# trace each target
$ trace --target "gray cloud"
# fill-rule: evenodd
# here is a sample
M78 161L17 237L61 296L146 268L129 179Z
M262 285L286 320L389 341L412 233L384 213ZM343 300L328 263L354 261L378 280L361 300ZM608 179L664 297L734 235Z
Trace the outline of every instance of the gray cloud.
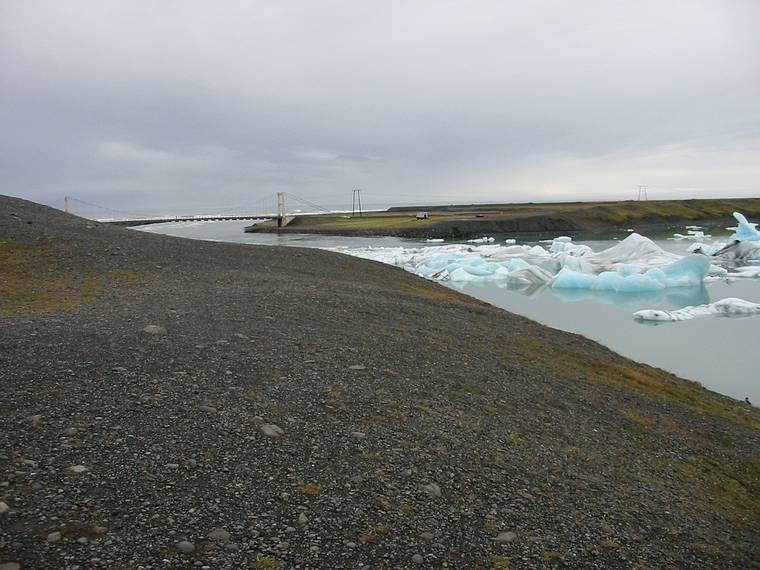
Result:
M134 2L6 0L0 3L0 167L3 173L0 191L59 205L64 194L116 208L157 212L178 207L190 210L250 203L281 189L324 204L350 203L350 188L363 187L367 203L629 197L638 183L648 183L656 196L757 195L760 176L760 65L760 4L751 0L618 1L346 2Z

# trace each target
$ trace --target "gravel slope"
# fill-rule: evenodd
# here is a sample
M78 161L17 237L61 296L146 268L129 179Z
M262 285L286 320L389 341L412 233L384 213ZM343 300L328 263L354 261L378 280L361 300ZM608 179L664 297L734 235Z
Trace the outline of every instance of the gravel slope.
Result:
M14 198L0 197L0 512L0 568L249 568L533 568L752 567L758 560L760 468L759 411L653 368L633 363L584 338L547 328L386 266L329 252L189 241L100 225Z

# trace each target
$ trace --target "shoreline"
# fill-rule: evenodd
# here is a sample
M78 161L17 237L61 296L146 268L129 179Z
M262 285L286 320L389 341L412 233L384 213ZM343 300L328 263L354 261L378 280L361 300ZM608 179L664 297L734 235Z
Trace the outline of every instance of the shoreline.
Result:
M197 560L214 567L355 567L362 564L408 566L417 553L431 565L500 567L510 558L517 566L538 567L560 560L567 567L690 566L694 567L749 566L753 561L760 522L760 411L658 369L631 361L586 338L552 329L388 266L326 251L186 240L97 224L21 200L0 197L0 288L0 376L4 389L0 412L0 473L4 486L0 562L19 560L25 567L56 568L98 558L108 565L185 567Z

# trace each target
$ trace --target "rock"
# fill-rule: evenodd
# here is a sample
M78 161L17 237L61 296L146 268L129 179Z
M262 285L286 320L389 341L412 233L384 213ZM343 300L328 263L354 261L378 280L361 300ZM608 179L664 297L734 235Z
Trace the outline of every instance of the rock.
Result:
M78 543L84 545L88 544L89 540L87 537L81 537L77 539L77 541Z
M348 367L350 368L348 369L356 371L366 370L367 368L366 366L360 365L352 365Z
M357 440L362 440L367 438L366 434L362 432L352 432L351 434L351 438Z
M73 427L68 427L70 428L67 428L63 431L64 435L70 437L76 435L78 431L77 428Z
M274 424L264 424L261 426L261 430L267 437L278 438L284 436L284 431L278 426Z
M83 465L75 465L67 468L63 471L68 475L75 475L82 474L90 470Z
M217 409L211 406L206 405L202 405L197 408L201 411L208 413L217 413Z
M10 507L4 501L0 501L0 518L1 518L7 513L10 511Z
M165 468L169 469L174 470L179 468L179 464L175 463L169 463L165 465Z
M180 541L175 544L175 548L179 553L189 554L195 551L195 546L192 542L186 541Z
M353 549L357 547L357 544L354 542L350 541L345 543L348 548L352 548Z
M415 564L422 564L424 561L423 557L419 554L416 554L412 556L412 562Z
M442 493L439 485L432 482L428 484L423 486L422 489L430 495L431 497L436 498L440 497Z
M143 332L152 335L167 335L167 330L163 327L156 325L149 325L142 329Z
M0 570L20 570L21 567L20 563L16 562L6 562L4 563L0 563Z
M217 542L226 542L230 537L230 533L225 530L220 528L215 528L217 529L212 530L208 535L209 540Z
M494 540L499 544L506 544L512 542L517 536L515 532L510 531L506 531L499 534Z
M38 427L42 422L43 416L38 414L36 415L30 416L26 419L31 423L32 427Z
M305 513L300 513L298 517L298 523L302 525L306 525L308 522L308 518Z
M426 532L422 532L418 535L420 539L427 540L431 540L435 537L432 533L425 531Z
M61 532L57 531L48 534L46 539L48 543L55 543L61 540L62 536Z

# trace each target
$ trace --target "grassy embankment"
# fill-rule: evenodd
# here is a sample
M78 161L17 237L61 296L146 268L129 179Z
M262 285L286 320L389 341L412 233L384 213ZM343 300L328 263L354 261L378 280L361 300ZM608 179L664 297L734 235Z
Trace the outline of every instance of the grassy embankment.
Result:
M277 228L275 220L249 227L246 231L257 232L321 233L341 235L395 235L403 237L462 237L485 233L561 231L566 232L599 232L626 228L632 226L640 228L658 228L680 224L728 224L734 211L740 211L751 217L760 216L760 197L734 199L626 201L612 202L584 202L545 204L520 204L424 207L416 208L393 208L385 212L372 212L360 217L340 215L320 215L298 216L285 228ZM418 209L429 212L429 219L417 220L414 215Z

